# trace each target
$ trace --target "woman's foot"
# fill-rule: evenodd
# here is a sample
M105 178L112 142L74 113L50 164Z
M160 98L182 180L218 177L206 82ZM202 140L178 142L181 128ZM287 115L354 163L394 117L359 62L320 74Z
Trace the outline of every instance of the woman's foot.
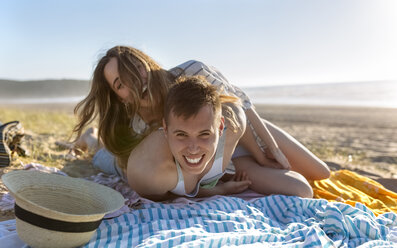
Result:
M98 142L98 130L95 128L89 128L73 143L58 141L56 143L57 145L66 149L69 149L68 153L65 155L65 159L72 161L77 159L84 154L90 155L94 155L99 149L101 146Z

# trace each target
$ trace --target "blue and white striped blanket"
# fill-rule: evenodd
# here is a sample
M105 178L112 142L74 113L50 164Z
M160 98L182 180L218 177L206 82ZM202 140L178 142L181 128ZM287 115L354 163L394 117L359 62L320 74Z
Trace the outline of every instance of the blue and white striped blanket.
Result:
M291 247L397 247L397 214L393 213L382 214L376 217L368 208L361 204L354 207L341 203L333 203L320 199L304 199L296 197L273 195L250 202L234 197L220 197L216 199L211 199L182 206L173 204L151 203L143 204L142 208L122 215L114 219L104 220L91 240L85 247L214 247L219 247L245 245L260 247L280 246Z

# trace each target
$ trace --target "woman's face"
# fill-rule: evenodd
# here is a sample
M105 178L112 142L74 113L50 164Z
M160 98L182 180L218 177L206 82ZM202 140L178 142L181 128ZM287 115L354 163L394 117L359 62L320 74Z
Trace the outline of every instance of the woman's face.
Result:
M133 102L128 87L121 82L118 67L118 63L117 59L113 57L109 61L105 66L104 71L104 75L109 85L114 92L119 96L120 100L124 103L129 103ZM147 86L147 73L145 67L141 64L138 68L141 77L145 86ZM145 107L149 105L148 96L144 90L143 97L140 101L141 107ZM146 87L143 88L146 89Z

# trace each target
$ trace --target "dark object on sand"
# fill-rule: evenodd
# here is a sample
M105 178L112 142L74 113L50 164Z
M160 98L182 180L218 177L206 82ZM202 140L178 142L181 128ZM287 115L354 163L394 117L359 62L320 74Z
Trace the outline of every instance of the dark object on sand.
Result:
M22 139L25 134L24 129L22 125L19 121L11 121L0 126L0 167L5 167L10 165L12 155L15 151L19 156L27 156L28 154L27 150L22 145Z

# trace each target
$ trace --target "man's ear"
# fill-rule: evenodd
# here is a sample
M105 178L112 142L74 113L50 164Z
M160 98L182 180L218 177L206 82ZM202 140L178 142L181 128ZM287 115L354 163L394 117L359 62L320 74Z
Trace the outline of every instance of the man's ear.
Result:
M166 137L167 137L167 127L164 117L162 120L163 130Z
M220 134L221 136L224 129L224 124L225 126L224 121L225 121L223 116L221 116L219 130L220 130Z

